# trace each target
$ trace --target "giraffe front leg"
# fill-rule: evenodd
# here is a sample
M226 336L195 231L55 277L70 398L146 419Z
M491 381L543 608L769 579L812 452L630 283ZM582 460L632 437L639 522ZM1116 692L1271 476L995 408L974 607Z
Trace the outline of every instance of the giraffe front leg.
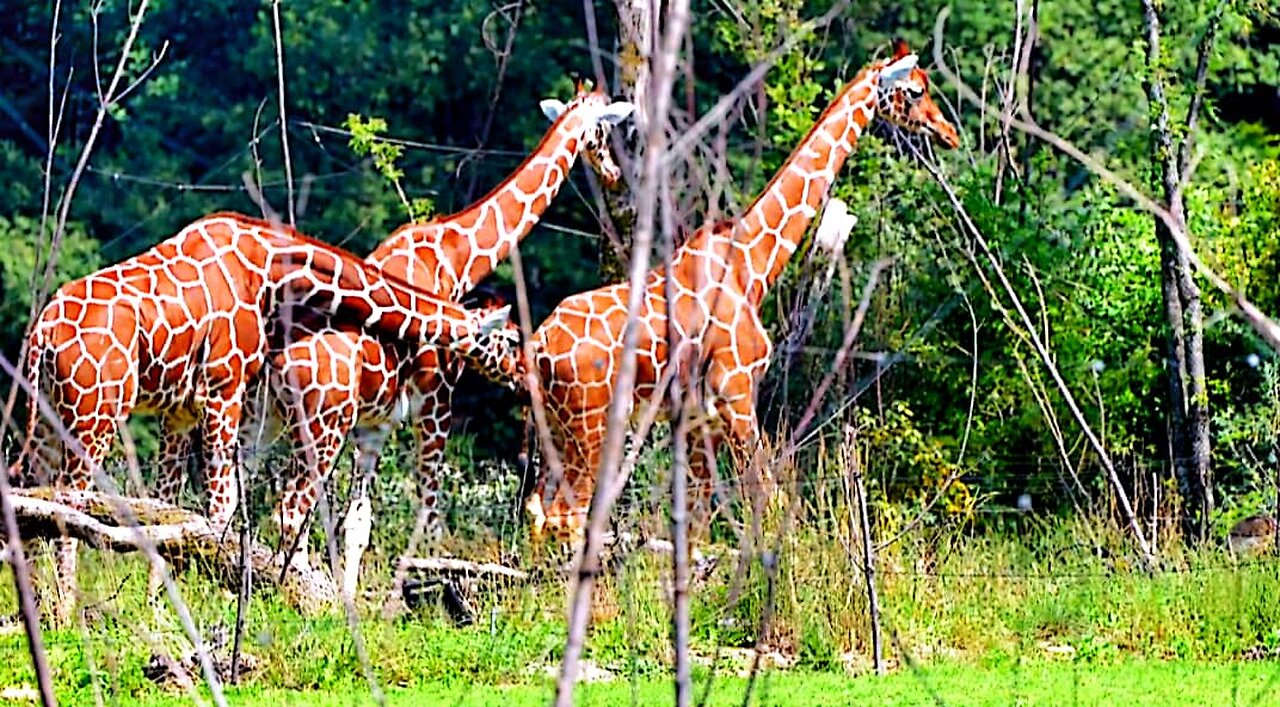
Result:
M195 427L194 423L169 416L161 418L161 441L155 487L155 497L160 501L176 505L186 476L192 447L192 437ZM147 592L147 598L157 625L163 613L162 589L164 573L163 561L158 559L149 566Z
M714 431L711 445L699 440L700 446L711 448L706 469L714 465L714 454L723 440L729 443L739 501L750 514L749 534L744 534L744 526L732 522L742 540L749 543L760 536L763 514L774 492L771 472L768 461L759 454L759 431L755 408L756 381L763 370L761 366L745 367L738 364L736 356L719 351L712 361L704 390L711 417L703 423ZM701 500L709 505L709 493ZM711 479L706 479L708 492L710 488ZM691 453L695 442L691 437Z
M359 574L362 557L368 546L371 532L372 518L371 504L367 494L363 493L353 498L343 523L344 543L342 590L347 599L354 600L358 586Z
M719 415L727 429L727 437L736 473L740 500L750 512L752 537L757 539L762 531L762 523L769 509L775 507L780 498L772 470L771 460L762 452L757 421L752 401L754 397L744 396L719 406Z
M709 426L701 426L686 431L686 446L688 457L687 499L688 503L688 537L691 547L709 540L716 475L716 456L724 437Z
M215 533L224 534L230 529L240 499L239 458L239 429L242 412L242 396L237 393L228 396L211 397L206 404L202 429L203 454L202 465L205 471L207 490L208 516Z
M535 542L547 536L563 545L574 545L583 539L593 496L596 491L596 478L603 454L605 412L602 410L575 420L562 435L553 435L553 439L562 439L564 443L561 450L562 474L557 475L555 470L546 465L541 471L533 492L524 504L533 521L533 535Z
M427 390L413 427L417 458L417 485L422 527L428 549L442 539L444 532L439 503L441 478L447 471L446 446L451 424L451 403L452 387L440 381Z
M160 421L161 437L155 485L155 497L162 502L177 504L187 473L192 447L192 437L195 427L194 422L182 421L170 416L164 416Z

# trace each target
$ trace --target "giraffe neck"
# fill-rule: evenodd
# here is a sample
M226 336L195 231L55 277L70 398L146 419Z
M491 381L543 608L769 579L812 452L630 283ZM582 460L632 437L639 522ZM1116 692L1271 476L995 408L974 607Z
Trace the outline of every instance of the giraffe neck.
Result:
M434 296L379 270L350 253L296 235L276 239L266 259L268 280L276 285L284 304L299 303L323 309L335 322L356 324L375 334L417 343L469 348L477 332L477 316L460 305Z
M534 227L568 177L581 149L584 138L585 117L577 110L563 115L553 124L537 147L514 172L482 198L464 210L428 223L405 226L371 255L369 260L383 264L391 273L413 280L411 270L421 265L435 268L433 290L459 298L487 276ZM392 258L397 253L411 254L410 258Z
M842 89L763 191L735 224L733 240L746 246L748 262L741 264L750 277L748 296L757 305L783 271L789 258L795 252L811 221L825 200L836 175L855 146L861 133L873 118L878 97L879 71L866 68Z

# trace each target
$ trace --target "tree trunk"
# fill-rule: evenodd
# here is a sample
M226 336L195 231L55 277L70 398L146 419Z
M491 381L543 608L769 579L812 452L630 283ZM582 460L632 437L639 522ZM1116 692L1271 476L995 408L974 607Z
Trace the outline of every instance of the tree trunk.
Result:
M1172 461L1185 509L1183 528L1187 539L1196 543L1206 539L1208 521L1214 505L1212 488L1208 398L1203 349L1203 314L1200 289L1195 282L1192 265L1165 221L1156 218L1155 232L1161 251L1161 274L1165 316L1169 329L1166 364L1169 386L1170 445ZM1144 83L1151 110L1153 157L1160 167L1163 195L1178 227L1186 234L1185 206L1182 195L1183 177L1179 156L1190 152L1195 114L1189 112L1187 142L1180 150L1175 147L1161 61L1160 28L1158 13L1152 0L1143 0L1147 48L1147 72ZM1216 24L1212 24L1200 51L1206 52Z
M617 282L625 279L630 255L630 236L635 226L636 213L633 193L625 176L627 165L638 164L643 146L634 136L645 135L647 96L649 81L649 58L652 45L652 0L620 0L617 4L619 15L619 38L616 86L613 92L615 99L629 101L636 106L634 117L626 130L620 131L619 140L630 148L629 155L617 155L624 170L624 177L614 189L605 189L604 198L611 226L606 229L606 238L599 240L599 268L603 282Z

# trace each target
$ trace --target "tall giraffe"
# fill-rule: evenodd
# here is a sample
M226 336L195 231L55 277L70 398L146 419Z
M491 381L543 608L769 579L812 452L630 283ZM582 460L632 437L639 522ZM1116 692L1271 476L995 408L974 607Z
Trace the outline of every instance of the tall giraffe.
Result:
M772 344L759 315L760 304L795 250L858 138L876 114L911 132L922 133L951 149L959 144L958 134L928 95L928 76L900 40L891 59L869 65L841 90L760 195L739 218L705 226L691 235L675 252L669 272L661 266L649 271L642 308L637 317L637 369L632 414L646 404L666 406L658 384L671 359L681 362L676 374L694 380L708 415L688 431L691 509L697 524L707 523L712 488L710 476L716 449L727 439L738 456L752 449L759 435L755 406L757 386L769 363ZM552 480L544 468L526 502L535 534L568 539L581 533L601 460L607 413L619 371L631 284L624 281L565 299L533 335L531 367L537 372L554 443L561 454L564 478ZM669 277L675 294L670 324L677 334L677 350L670 351L666 286ZM705 531L705 527L694 527L694 536Z
M43 481L78 490L87 489L108 453L120 424L134 412L157 413L164 431L162 469L177 466L187 449L178 443L200 426L210 519L216 528L227 529L238 501L237 444L247 381L255 376L265 360L269 320L295 310L316 309L339 321L356 323L384 337L445 345L464 356L485 358L489 335L506 320L506 310L475 313L388 276L355 256L270 223L236 214L220 213L201 218L144 253L58 288L31 330L27 365L32 391L46 398L67 434L65 439L39 411L35 394L31 398L23 456L10 470L22 482ZM67 540L59 548L60 589L67 590L75 571L75 543ZM64 594L63 609L73 600Z
M350 512L343 585L348 594L354 592L360 559L368 540L368 525L350 521L369 518L367 487L376 470L381 450L391 429L411 412L419 451L417 471L420 502L433 535L440 528L436 504L438 477L450 424L452 394L461 371L460 362L431 346L416 348L367 335L357 328L301 322L285 334L285 347L269 357L268 378L275 422L283 425L294 447L288 481L274 517L286 547L300 533L348 434L354 438L358 482ZM552 98L542 101L541 108L552 124L537 147L508 178L475 203L457 213L424 223L403 225L369 255L368 262L423 289L459 301L486 277L534 227L569 175L580 152L609 187L621 176L607 145L610 130L634 110L630 102L611 102L608 95L583 83L568 105Z

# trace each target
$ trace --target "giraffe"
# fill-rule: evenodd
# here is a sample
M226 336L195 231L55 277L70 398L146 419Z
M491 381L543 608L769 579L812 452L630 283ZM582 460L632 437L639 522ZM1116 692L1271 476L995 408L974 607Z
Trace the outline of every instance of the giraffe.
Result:
M290 229L234 213L218 213L199 219L146 252L58 288L30 330L27 369L32 392L24 450L9 472L21 483L43 482L78 490L88 490L121 425L133 411L157 413L164 433L162 468L175 467L187 448L175 441L188 439L197 425L201 429L210 521L221 531L229 527L238 500L237 443L247 382L258 373L265 359L269 320L296 309L313 308L338 320L354 322L384 337L442 344L466 357L489 357L487 337L506 320L507 310L472 312L389 276L353 255L302 236ZM58 548L59 592L69 591L75 569L75 542L63 540ZM41 417L36 396L44 396L53 408L55 423ZM69 613L72 597L65 592L59 606ZM54 428L58 422L67 429L65 438Z
M301 322L284 335L284 347L270 355L267 369L272 427L281 427L293 446L287 483L272 520L280 525L282 545L289 547L296 541L349 434L356 449L356 484L348 517L342 590L354 594L360 560L368 541L370 515L368 491L383 445L393 427L412 411L418 451L417 469L419 500L432 536L439 533L440 521L436 506L438 477L450 424L452 393L461 372L460 362L433 345L418 348L370 336L356 327L334 327L322 322ZM554 98L541 101L541 110L552 123L537 147L506 179L478 201L459 212L424 223L409 223L397 229L369 255L366 261L421 288L460 301L501 262L538 221L568 177L580 152L610 188L621 176L608 147L609 132L634 110L630 102L611 102L607 94L583 81L568 105ZM490 368L500 375L501 355L494 355ZM306 552L299 541L299 562L306 562Z
M770 286L777 280L824 200L835 177L860 136L876 114L908 131L925 134L948 149L959 145L958 134L928 95L928 76L900 39L891 59L873 62L845 85L756 200L738 218L710 224L691 234L675 251L668 272L664 265L649 271L637 324L637 372L631 410L633 416L647 405L667 407L659 383L672 360L679 363L671 372L698 383L694 391L705 410L687 432L690 480L691 538L704 534L709 518L715 450L728 440L739 468L759 437L755 406L757 387L769 363L772 344L758 312ZM532 334L529 363L546 406L552 441L560 452L564 477L552 480L546 468L541 469L525 502L535 538L547 535L566 542L581 535L601 460L607 413L619 370L630 295L629 281L567 297ZM674 305L668 310L668 279L674 294ZM667 340L669 323L677 336L675 345ZM768 478L759 479L768 490Z

